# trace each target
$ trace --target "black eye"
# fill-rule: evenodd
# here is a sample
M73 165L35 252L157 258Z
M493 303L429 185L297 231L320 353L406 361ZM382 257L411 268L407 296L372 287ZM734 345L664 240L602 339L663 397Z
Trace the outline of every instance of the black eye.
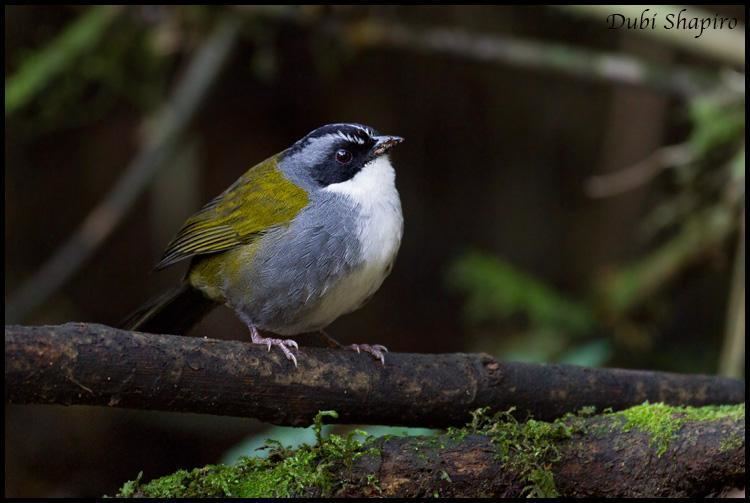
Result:
M344 149L340 149L336 152L335 157L337 162L341 164L347 164L351 161L353 157L351 153L347 150Z

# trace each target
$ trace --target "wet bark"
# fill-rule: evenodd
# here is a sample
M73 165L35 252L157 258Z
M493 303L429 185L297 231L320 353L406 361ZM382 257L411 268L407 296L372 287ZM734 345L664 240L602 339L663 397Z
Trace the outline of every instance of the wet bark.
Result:
M430 427L460 426L467 422L471 410L486 406L503 411L515 405L518 416L549 420L584 406L619 410L647 401L681 405L731 404L744 402L744 381L718 377L616 369L597 369L572 366L500 362L486 354L387 354L385 368L368 355L342 350L301 347L298 369L278 351L247 343L130 332L95 324L71 323L57 326L5 326L5 401L11 403L80 404L251 417L279 425L308 425L319 410L335 409L339 414L338 423L400 425Z

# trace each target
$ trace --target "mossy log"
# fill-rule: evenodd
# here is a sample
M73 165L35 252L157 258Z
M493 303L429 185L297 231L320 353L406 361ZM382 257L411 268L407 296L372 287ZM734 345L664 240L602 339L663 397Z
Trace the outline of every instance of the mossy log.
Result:
M744 424L738 421L726 420L705 423L695 422L685 425L677 438L662 456L657 456L648 433L637 431L623 432L612 424L618 421L613 418L597 418L590 421L589 426L604 430L595 434L579 434L560 443L560 460L549 467L558 494L567 497L692 497L714 494L726 489L743 485L745 469L744 440L738 440L734 449L722 451L721 446L724 439L744 439ZM382 454L368 464L362 463L357 467L365 478L370 467L375 468L383 496L429 496L433 495L463 497L517 497L536 490L536 496L549 496L509 465L498 462L496 449L489 438L481 435L473 435L447 449L431 447L415 449L415 441L407 438L395 438L382 442ZM356 487L342 491L348 496L373 495L371 488Z
M236 466L218 465L180 472L143 484L139 481L127 482L118 495L157 497L278 497L282 496L391 497L550 497L699 497L719 494L734 487L743 487L745 468L744 405L724 407L675 408L657 404L647 404L621 412L585 417L571 415L553 422L484 421L481 425L449 430L446 434L430 437L394 437L370 438L360 445L336 434L320 440L316 446L303 446L294 452L281 448L266 459L243 458Z
M744 402L745 388L742 380L709 376L615 369L601 369L562 365L501 362L485 354L409 354L389 353L384 367L367 355L344 350L301 347L298 369L278 351L267 352L264 346L239 342L130 332L95 324L73 323L56 326L5 326L5 402L74 405L95 405L250 417L278 425L307 426L319 410L337 409L340 423L442 427L463 425L473 409L488 406L495 412L515 407L518 418L553 419L585 406L620 410L646 401L695 406Z

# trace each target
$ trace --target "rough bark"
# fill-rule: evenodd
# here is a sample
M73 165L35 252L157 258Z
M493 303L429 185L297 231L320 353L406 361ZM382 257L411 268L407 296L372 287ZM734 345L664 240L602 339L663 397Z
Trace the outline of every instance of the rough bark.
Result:
M550 466L559 495L567 497L695 497L716 494L728 488L743 487L745 468L744 440L731 449L722 449L722 442L731 437L744 438L744 420L725 419L714 421L685 423L664 454L657 456L648 434L635 430L624 432L618 427L617 418L604 416L587 419L588 430L558 444L561 458ZM408 437L392 438L381 443L381 455L356 464L353 478L366 479L367 473L376 473L383 496L415 497L438 495L448 497L518 497L529 483L497 459L497 449L486 436L472 435L443 449ZM379 494L371 486L361 485L344 490L338 495L365 496Z
M388 354L385 368L367 355L342 350L302 347L297 369L277 351L266 352L265 347L239 342L129 332L95 324L73 323L57 326L5 326L5 400L10 403L81 404L252 417L279 425L308 425L318 410L336 409L339 423L400 425L430 427L460 426L467 422L471 410L486 406L503 411L515 405L518 416L549 420L584 406L620 410L646 401L695 406L744 402L744 381L709 376L554 365L500 362L485 354Z

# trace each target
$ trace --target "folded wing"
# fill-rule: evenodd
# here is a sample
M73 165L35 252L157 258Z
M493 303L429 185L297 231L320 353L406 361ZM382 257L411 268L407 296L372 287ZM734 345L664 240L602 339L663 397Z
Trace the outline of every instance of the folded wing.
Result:
M182 260L198 255L212 254L228 250L236 246L249 243L271 229L287 224L293 220L302 208L309 204L307 192L287 179L278 168L276 155L253 167L225 191L207 204L187 220L181 229L168 246L156 269L162 269Z

